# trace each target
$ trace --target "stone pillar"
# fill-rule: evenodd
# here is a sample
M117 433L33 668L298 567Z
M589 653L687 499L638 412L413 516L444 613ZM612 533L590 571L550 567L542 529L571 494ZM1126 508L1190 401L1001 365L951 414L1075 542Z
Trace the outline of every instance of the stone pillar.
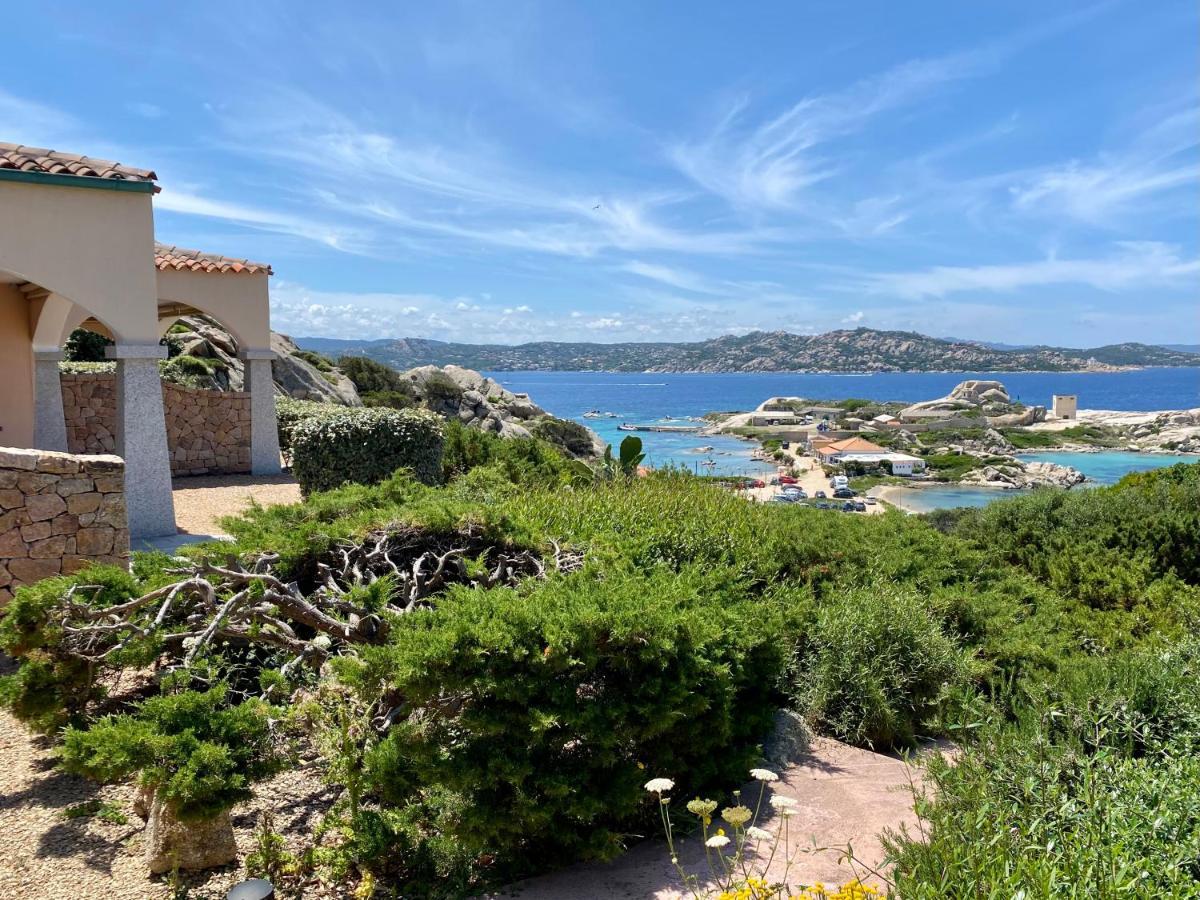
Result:
M38 449L65 452L69 449L66 429L59 364L65 355L59 350L34 350L35 367L34 380L35 404L34 447Z
M266 349L245 348L237 354L244 362L244 389L250 394L251 426L251 473L258 475L275 475L281 471L272 368L272 361L276 355L274 351Z
M125 489L130 536L135 540L176 534L170 463L158 360L166 357L167 349L160 345L117 344L106 349L106 356L117 361L116 386L116 453L125 459Z

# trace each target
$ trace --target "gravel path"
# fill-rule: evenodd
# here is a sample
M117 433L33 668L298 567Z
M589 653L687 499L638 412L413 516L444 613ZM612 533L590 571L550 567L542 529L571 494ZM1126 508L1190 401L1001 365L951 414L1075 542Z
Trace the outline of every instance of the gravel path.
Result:
M143 823L132 811L135 790L130 784L103 786L55 770L48 740L33 736L5 711L0 714L0 897L27 900L79 900L92 897L107 900L163 900L176 896L168 876L149 877L142 857ZM293 852L302 848L334 798L312 765L299 765L258 786L253 800L234 809L233 821L241 859L254 848L254 831L265 808L274 811L275 828L286 837ZM183 876L189 900L223 899L231 886L247 876L242 864ZM68 817L67 810L79 804L96 801L128 820L123 825L95 816ZM314 883L304 886L304 898L342 897L344 893Z
M218 536L225 534L219 523L220 518L238 513L255 503L265 506L300 502L301 497L298 485L293 477L287 474L274 476L236 475L191 477L175 479L173 483L173 495L177 526L185 534Z

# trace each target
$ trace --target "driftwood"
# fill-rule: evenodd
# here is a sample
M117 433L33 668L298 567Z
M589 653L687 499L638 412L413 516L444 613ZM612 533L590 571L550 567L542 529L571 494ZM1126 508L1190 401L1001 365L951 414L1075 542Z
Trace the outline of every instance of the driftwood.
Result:
M306 592L296 581L286 582L276 574L278 554L259 554L246 565L232 558L224 566L205 561L170 570L179 580L121 604L99 609L86 601L88 586L73 586L50 615L63 634L58 652L101 665L142 639L160 640L169 668L190 667L209 650L219 645L256 645L286 653L285 672L304 665L317 669L333 654L352 652L355 645L383 642L389 628L386 613L405 614L429 605L433 597L454 582L485 588L514 585L527 578L545 579L548 565L555 571L570 572L582 566L583 554L553 545L546 559L531 550L491 546L470 532L440 538L411 528L375 531L358 541L342 543L317 564L315 582ZM387 577L387 602L373 610L354 601L355 588L373 584Z

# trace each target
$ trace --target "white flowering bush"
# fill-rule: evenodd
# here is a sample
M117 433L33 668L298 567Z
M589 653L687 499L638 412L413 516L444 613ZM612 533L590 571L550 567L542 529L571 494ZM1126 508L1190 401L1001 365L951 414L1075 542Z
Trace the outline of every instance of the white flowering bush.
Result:
M427 484L436 484L441 480L444 434L441 419L428 411L341 407L335 411L299 421L290 430L291 451L293 472L304 494L335 488L348 483L372 485L381 482L400 469L410 470L416 479Z

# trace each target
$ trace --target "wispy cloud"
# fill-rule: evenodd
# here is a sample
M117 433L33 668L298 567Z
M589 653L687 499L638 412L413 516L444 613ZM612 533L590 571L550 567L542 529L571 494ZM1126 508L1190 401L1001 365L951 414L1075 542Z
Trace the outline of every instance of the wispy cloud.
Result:
M1176 284L1194 280L1200 273L1200 260L1182 258L1178 246L1148 241L1144 242L1123 242L1117 245L1117 252L1107 257L1067 259L1054 257L1022 263L965 267L940 266L913 272L894 272L868 275L848 289L908 299L938 298L957 293L1012 292L1027 288L1062 285L1082 285L1105 291L1126 290Z
M839 91L804 98L781 113L755 126L746 122L750 101L744 95L728 106L711 132L700 140L678 142L669 148L668 155L681 172L705 189L742 208L794 209L803 189L834 176L839 169L836 161L810 152L832 140L857 131L876 115L911 103L943 84L966 77L977 68L977 60L970 53L938 59L913 61Z
M1140 133L1134 141L1120 151L1106 153L1094 162L1087 163L1077 160L1031 172L1010 189L1014 207L1020 211L1070 217L1090 224L1110 226L1132 214L1148 214L1148 205L1173 200L1179 209L1195 210L1196 187L1200 182L1200 162L1195 151L1200 147L1200 105L1193 96L1185 108L1173 111Z
M269 231L297 236L320 242L334 249L350 252L362 252L356 245L356 237L353 231L344 228L324 225L306 215L290 214L263 208L217 200L180 190L164 190L155 201L156 208L164 211L223 220Z

